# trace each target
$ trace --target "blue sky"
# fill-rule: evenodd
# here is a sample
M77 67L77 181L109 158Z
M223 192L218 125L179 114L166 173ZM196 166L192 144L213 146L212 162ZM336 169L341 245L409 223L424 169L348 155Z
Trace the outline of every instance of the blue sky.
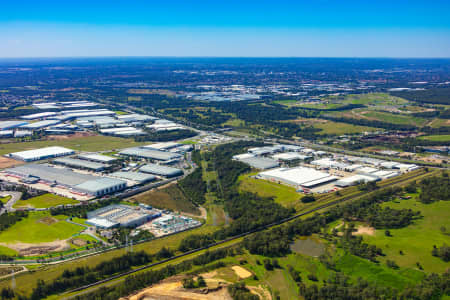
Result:
M0 57L102 56L255 56L400 57L450 57L450 1L381 0L361 1L344 0L328 1L323 0L295 1L273 0L247 1L224 0L182 1L120 0L36 1L4 0L0 7Z

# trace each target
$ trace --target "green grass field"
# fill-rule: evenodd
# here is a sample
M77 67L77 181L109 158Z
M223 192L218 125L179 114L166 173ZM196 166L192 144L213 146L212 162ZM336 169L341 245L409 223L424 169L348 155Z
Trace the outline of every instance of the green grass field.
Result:
M276 202L282 205L287 207L291 207L298 202L302 195L302 194L296 192L295 188L281 184L260 179L255 179L250 177L257 173L252 173L239 176L239 189L242 191L247 191L255 193L263 197L273 197Z
M382 205L397 209L405 208L420 212L424 217L413 224L401 229L390 229L392 237L386 237L383 230L377 230L374 236L369 236L365 235L364 238L369 244L374 244L381 248L387 256L379 258L383 263L387 259L394 260L399 266L403 267L416 268L416 262L419 262L423 267L425 272L442 272L450 267L450 262L445 263L444 261L431 255L433 245L441 246L445 243L450 245L450 234L441 232L441 227L445 227L448 233L450 229L450 201L441 201L429 204L424 204L411 198L410 200L402 200L395 202L387 202ZM403 256L398 252L403 250Z
M11 196L10 195L6 195L8 196L0 197L0 201L4 204L6 204L11 198Z
M403 114L403 115L377 111L369 111L366 113L362 114L364 117L377 120L395 124L404 125L424 126L427 121L426 119Z
M54 140L38 141L14 143L2 144L0 146L0 155L9 154L7 153L34 149L51 146L60 146L69 148L74 150L85 151L104 151L114 149L118 149L145 144L146 143L138 143L133 140L135 139L129 139L107 136L97 135L99 136L93 136L70 138L63 140Z
M450 135L431 135L427 136L423 136L419 137L419 139L432 141L445 142L450 142Z
M318 128L323 130L318 134L336 134L334 135L352 134L365 132L369 132L378 130L378 129L374 127L362 126L350 124L339 122L328 121L326 122L319 123L314 123L313 127Z
M24 207L45 208L53 207L58 205L75 204L79 203L78 201L65 197L53 194L47 193L42 195L25 200L20 200L15 203L13 207L16 208Z
M17 242L32 243L51 242L57 240L61 240L69 238L83 229L83 227L65 222L65 216L52 216L47 212L35 212L29 213L28 217L18 222L4 231L0 232L0 242L5 243L13 243Z

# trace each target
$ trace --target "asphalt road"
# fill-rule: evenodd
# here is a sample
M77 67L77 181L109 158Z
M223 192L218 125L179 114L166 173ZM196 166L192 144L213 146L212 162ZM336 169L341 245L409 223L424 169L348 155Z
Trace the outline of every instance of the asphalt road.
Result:
M21 192L13 191L1 191L0 193L0 197L2 197L10 195L11 197L11 198L4 206L0 211L0 215L4 213L5 212L12 212L16 210L13 207L13 206L17 201L21 199L22 194Z

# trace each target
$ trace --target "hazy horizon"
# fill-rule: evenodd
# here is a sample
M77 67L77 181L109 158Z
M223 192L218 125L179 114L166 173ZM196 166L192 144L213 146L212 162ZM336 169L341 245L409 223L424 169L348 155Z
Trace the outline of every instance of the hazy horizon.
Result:
M369 2L352 0L346 1L295 1L281 0L276 2L264 0L256 1L243 1L232 0L225 3L214 1L185 1L175 0L169 3L158 1L93 1L81 0L74 3L48 0L38 2L28 0L2 3L4 13L0 18L0 58L46 57L253 57L325 57L348 58L449 58L450 51L450 2L441 0L430 3L416 0L381 1Z

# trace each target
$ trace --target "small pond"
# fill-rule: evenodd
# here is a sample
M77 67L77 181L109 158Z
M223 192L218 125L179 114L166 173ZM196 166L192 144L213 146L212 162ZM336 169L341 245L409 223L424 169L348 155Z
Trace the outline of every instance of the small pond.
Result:
M305 238L300 238L296 240L292 243L290 247L293 252L297 253L314 257L320 256L320 255L325 253L325 245L314 238L308 237Z

